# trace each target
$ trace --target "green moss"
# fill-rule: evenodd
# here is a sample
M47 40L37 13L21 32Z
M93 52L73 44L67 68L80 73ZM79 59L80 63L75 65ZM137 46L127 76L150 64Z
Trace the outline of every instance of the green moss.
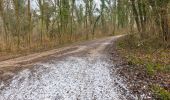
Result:
M154 64L152 63L147 63L146 66L147 73L152 76L153 75L155 74Z
M156 85L154 86L153 87L153 91L157 97L158 98L161 100L170 100L170 92L169 92L163 88L160 87Z
M170 73L170 65L166 65L168 66L165 66L166 71L169 73Z

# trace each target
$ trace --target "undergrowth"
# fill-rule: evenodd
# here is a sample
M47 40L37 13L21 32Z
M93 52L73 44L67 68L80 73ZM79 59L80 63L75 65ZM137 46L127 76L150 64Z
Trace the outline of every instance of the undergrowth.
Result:
M157 95L157 99L162 100L170 100L170 92L169 92L163 88L159 87L161 86L154 85L152 88L153 92Z
M160 40L160 38L155 36L155 37L150 38L150 37L143 39L142 40L138 34L130 34L118 40L117 44L117 48L120 53L126 58L129 64L135 65L139 66L138 65L144 66L143 67L146 71L148 76L155 76L158 74L167 77L167 75L170 75L170 49L169 47L165 45L164 41ZM156 96L160 98L160 100L170 100L170 92L162 87L155 85L152 88Z
M130 63L135 64L140 64L146 66L146 71L147 69L148 74L153 75L157 72L170 73L170 48L165 48L164 45L163 41L156 37L144 39L139 39L141 38L137 35L132 34L134 35L129 35L125 37L120 40L119 40L118 44L118 48L121 52L127 59Z

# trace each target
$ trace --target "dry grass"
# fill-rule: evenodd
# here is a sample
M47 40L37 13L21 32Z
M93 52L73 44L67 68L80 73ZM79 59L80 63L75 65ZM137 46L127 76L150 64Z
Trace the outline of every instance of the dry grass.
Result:
M34 53L39 52L45 51L58 48L65 46L67 46L73 43L85 41L87 41L86 38L85 31L82 30L81 32L75 33L72 37L70 41L70 36L71 35L67 34L62 35L61 40L62 40L60 44L59 42L59 38L56 37L55 39L50 39L49 37L45 36L43 38L42 44L39 42L41 41L33 38L32 39L30 46L26 41L22 40L21 39L21 44L19 50L17 47L17 41L15 40L11 41L9 45L8 46L7 48L7 44L3 42L5 40L1 39L0 42L0 61L1 61L22 56ZM104 34L99 31L96 31L95 36L95 38L101 38L107 36L108 36L108 34ZM92 40L92 35L89 35L89 39L87 40Z

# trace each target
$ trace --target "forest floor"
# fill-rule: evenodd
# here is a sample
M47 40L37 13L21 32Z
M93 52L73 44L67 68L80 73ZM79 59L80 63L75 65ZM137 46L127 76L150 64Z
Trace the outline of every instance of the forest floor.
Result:
M124 67L121 66L121 68L119 71L119 75L125 79L124 81L128 84L129 90L131 90L133 94L139 94L143 93L147 96L152 98L149 98L152 100L153 98L157 100L170 100L170 49L168 48L164 48L161 44L157 38L153 39L147 39L142 41L137 39L138 38L134 35L129 35L125 37L118 40L116 44L117 44L116 49L119 53L118 52L120 58L125 60L123 62Z

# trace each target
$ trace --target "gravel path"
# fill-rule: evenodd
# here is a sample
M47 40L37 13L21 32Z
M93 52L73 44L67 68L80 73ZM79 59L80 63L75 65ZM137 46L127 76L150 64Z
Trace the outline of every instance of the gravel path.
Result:
M111 69L115 66L110 60L105 49L106 47L110 45L112 41L118 37L114 37L106 39L102 40L93 42L88 45L86 44L82 44L83 49L77 51L77 56L74 51L74 54L65 56L63 58L57 57L49 60L45 62L38 62L33 65L33 69L25 69L15 75L10 81L9 85L5 85L5 83L1 82L0 89L0 100L126 100L127 98L121 91L120 85L125 89L126 85L122 84L119 78L114 73ZM86 53L80 53L84 51Z

